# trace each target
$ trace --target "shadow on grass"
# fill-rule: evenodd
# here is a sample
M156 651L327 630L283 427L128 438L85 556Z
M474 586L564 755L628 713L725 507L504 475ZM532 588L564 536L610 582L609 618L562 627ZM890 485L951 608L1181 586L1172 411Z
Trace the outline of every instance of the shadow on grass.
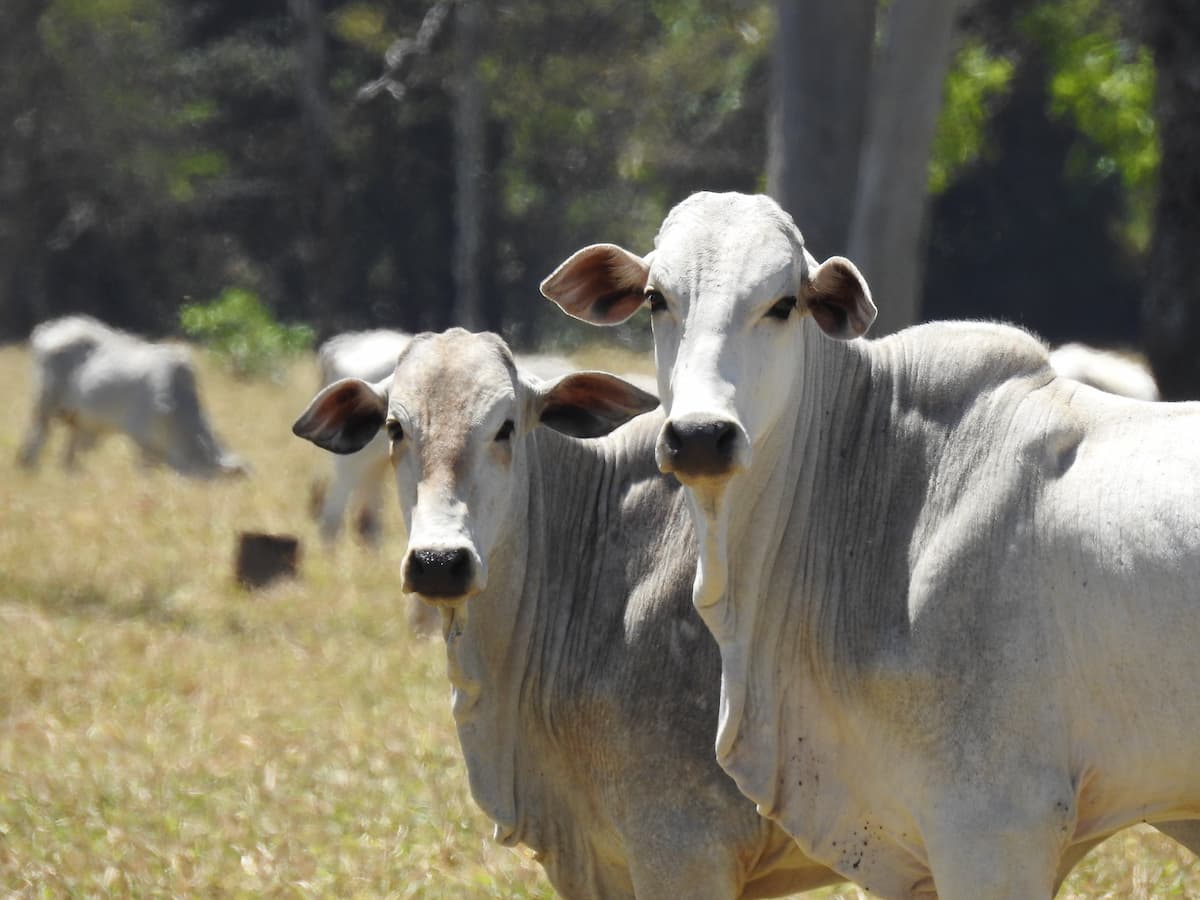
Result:
M19 576L9 572L0 572L0 601L34 607L55 616L73 616L92 620L123 621L142 621L149 624L179 631L191 630L198 625L197 619L187 612L175 608L169 601L170 591L154 585L144 586L135 597L116 598L94 585L52 579L45 581Z

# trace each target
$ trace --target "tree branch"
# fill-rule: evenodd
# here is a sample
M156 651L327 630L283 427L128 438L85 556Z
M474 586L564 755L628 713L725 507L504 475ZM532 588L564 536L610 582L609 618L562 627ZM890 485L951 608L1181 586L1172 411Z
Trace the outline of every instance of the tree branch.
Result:
M405 82L417 60L429 54L444 29L457 0L437 0L426 12L414 38L401 38L392 43L384 54L385 71L381 76L360 88L356 95L357 102L367 102L384 90L396 100L402 99L406 89Z

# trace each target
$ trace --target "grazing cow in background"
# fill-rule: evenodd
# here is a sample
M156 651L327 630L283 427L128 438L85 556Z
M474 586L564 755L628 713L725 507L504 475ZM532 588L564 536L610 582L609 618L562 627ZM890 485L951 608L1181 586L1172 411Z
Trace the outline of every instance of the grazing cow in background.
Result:
M36 464L52 421L60 421L70 430L63 460L65 468L74 467L79 454L93 446L97 438L107 432L123 432L139 447L145 465L165 464L185 476L208 477L220 474L245 474L248 469L240 458L222 448L201 407L194 370L186 347L175 344L158 344L112 328L89 316L75 315L44 322L35 328L31 337L35 390L31 425L18 458L25 467Z
M658 464L686 484L700 551L692 599L722 651L722 692L716 757L761 811L782 823L805 852L884 897L1047 898L1073 845L1087 844L1131 823L1200 818L1200 697L1194 689L1200 619L1200 405L1144 403L1098 392L1054 375L1042 344L1019 329L991 324L941 323L918 326L877 341L858 341L876 314L866 283L852 263L838 256L817 264L788 215L766 197L698 193L670 212L647 259L608 244L577 252L543 283L543 292L569 313L596 323L616 323L647 302L651 308L660 391L667 414L655 446Z
M356 518L356 530L368 544L377 544L379 540L385 478L388 472L388 442L382 433L357 453L337 456L333 463L333 474L328 486L314 485L313 504L321 536L329 544L339 537L348 504L356 497L360 509ZM377 382L390 375L401 352L412 337L407 333L385 329L341 333L325 341L317 351L320 385L324 387L344 378L356 378L369 382ZM550 355L531 354L517 356L518 367L539 378L552 378L576 368L566 358Z
M1109 350L1104 350L1078 343L1068 343L1055 348L1049 352L1049 362L1058 375L1073 379L1109 393L1149 401L1159 401L1160 397L1156 382L1148 366L1139 359Z
M566 436L599 436L658 403L655 397L604 373L576 372L545 382L524 375L499 337L455 330L412 338L389 377L376 384L347 379L324 389L295 423L294 432L338 453L355 452L382 430L387 436L410 541L399 575L403 587L441 608L456 724L475 801L495 822L498 841L532 847L558 892L571 898L717 898L777 896L841 879L805 858L781 828L758 815L713 758L720 664L717 649L690 603L696 548L679 485L656 470L652 454L662 415L642 417L596 441Z

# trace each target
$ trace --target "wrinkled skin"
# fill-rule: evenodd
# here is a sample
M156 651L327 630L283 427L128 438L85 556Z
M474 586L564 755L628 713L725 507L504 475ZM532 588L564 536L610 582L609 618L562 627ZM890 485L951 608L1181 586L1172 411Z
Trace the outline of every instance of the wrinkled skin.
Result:
M1192 658L1200 630L1200 465L1191 449L1200 437L1200 406L1147 404L1108 396L1053 375L1043 345L1016 328L964 323L933 323L875 342L858 341L875 315L870 290L851 262L835 257L818 265L787 215L766 197L699 194L672 210L647 258L606 244L580 250L544 282L542 291L572 315L603 325L623 320L645 301L651 305L660 392L667 414L656 448L659 465L686 484L700 548L692 599L722 651L722 695L716 757L761 811L782 823L804 851L885 897L1046 897L1081 850L1125 824L1200 816L1200 781L1191 762L1200 743L1200 702L1191 689ZM1191 842L1195 826L1171 828Z
M690 604L696 545L678 484L656 471L652 452L662 415L642 416L596 441L570 438L605 434L631 416L657 406L657 398L604 373L573 373L544 383L519 373L499 338L457 331L416 337L383 382L342 381L322 391L296 423L296 433L336 452L353 452L381 432L390 437L390 456L410 540L397 580L442 611L454 715L474 798L495 823L498 840L532 847L555 888L567 898L720 898L777 896L840 880L834 873L804 857L782 829L759 816L713 758L720 664L715 646Z

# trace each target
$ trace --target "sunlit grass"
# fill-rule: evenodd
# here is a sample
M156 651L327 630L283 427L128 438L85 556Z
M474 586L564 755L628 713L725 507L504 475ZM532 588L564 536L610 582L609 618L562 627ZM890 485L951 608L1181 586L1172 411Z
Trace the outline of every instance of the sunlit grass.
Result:
M309 479L329 467L324 454L290 435L290 423L307 402L317 381L312 365L297 365L284 384L235 382L201 359L201 384L216 428L255 468L249 480L194 483L164 471L143 472L123 439L104 442L73 475L59 470L54 439L38 472L26 472L13 465L27 410L27 353L21 348L0 349L0 377L8 412L0 425L0 892L37 896L551 897L552 892L529 855L492 844L489 823L471 802L451 718L441 641L411 637L394 577L402 549L389 543L377 555L346 541L332 556L321 551L306 511ZM1146 829L1124 832L1087 859L1062 893L1069 897L1200 895L1200 873L1190 855ZM300 579L250 594L233 585L232 562L239 529L296 533L305 545ZM610 368L630 372L645 364L621 357ZM860 897L849 885L816 896ZM588 350L583 363L603 367L604 354ZM395 535L394 508L388 507L387 534Z

